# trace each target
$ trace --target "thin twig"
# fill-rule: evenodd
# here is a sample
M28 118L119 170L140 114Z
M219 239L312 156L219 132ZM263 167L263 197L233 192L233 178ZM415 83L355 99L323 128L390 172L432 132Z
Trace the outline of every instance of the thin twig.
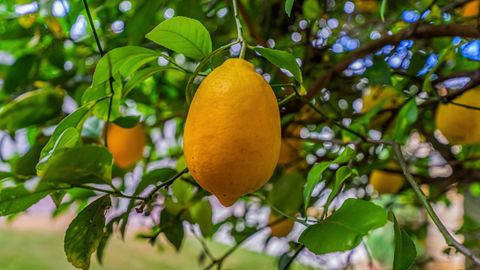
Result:
M243 59L245 57L246 43L243 36L243 28L238 14L237 1L239 0L232 0L233 6L234 15L236 24L237 32L237 40L241 43L242 47L240 52L239 57Z
M407 181L408 181L417 197L420 201L426 210L432 220L444 238L447 244L448 245L456 249L456 250L472 260L476 265L480 266L480 258L475 255L467 248L455 239L442 222L428 201L425 195L416 182L414 178L409 171L404 157L399 144L393 144L393 148L400 166Z
M128 195L121 193L123 192L113 190L109 190L95 187L91 186L81 185L72 185L72 187L84 189L87 189L104 193L112 195L116 197L120 197L137 200L145 200L145 198L143 197ZM68 190L70 188L69 186Z
M107 141L109 125L111 114L113 103L114 94L115 94L113 86L113 79L114 81L111 71L111 65L109 62L109 75L109 79L110 95L108 109L107 119L105 127L104 140L105 146L108 147L108 141ZM90 26L92 30L97 47L102 58L105 54L101 44L97 33L94 24L89 7L87 1L88 0L82 0L83 4L85 8Z
M294 261L305 247L303 244L299 246L295 252L289 259L285 265L280 269L282 270L287 270Z

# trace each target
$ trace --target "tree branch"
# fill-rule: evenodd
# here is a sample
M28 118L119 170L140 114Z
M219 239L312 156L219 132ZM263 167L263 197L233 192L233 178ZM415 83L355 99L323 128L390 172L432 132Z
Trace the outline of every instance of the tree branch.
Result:
M393 148L400 166L406 179L411 186L418 199L419 199L434 223L439 230L448 245L456 249L456 250L472 260L476 265L480 266L480 258L475 255L467 248L453 237L437 215L428 201L425 194L424 194L409 171L405 160L403 155L399 144L394 144Z
M409 28L394 35L386 36L368 44L352 52L343 60L334 65L329 69L324 72L322 76L312 83L307 95L310 98L314 96L323 88L327 85L331 78L344 70L357 59L364 57L379 50L387 45L394 45L405 39L428 39L438 37L453 37L458 36L468 38L480 38L480 32L474 26L470 25L453 24L451 25L431 25L425 24L423 25L419 25L415 32Z

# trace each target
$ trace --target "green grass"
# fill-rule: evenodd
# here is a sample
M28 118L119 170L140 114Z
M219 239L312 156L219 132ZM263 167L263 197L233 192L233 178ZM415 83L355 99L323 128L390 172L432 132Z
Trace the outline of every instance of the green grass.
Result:
M92 256L92 270L139 270L159 269L166 270L170 269L181 270L204 269L197 263L201 248L197 241L192 238L187 239L183 244L181 252L177 253L167 244L163 244L163 251L151 246L142 240L130 239L124 242L113 237L107 246L103 266L98 265L95 256ZM68 263L63 250L63 233L32 231L17 231L12 229L0 228L0 270L64 270L75 269ZM243 249L239 249L230 257L226 261L223 269L277 269L276 258L260 253L253 252ZM209 243L214 254L218 256L227 250L227 246L216 243ZM311 269L297 264L291 270Z

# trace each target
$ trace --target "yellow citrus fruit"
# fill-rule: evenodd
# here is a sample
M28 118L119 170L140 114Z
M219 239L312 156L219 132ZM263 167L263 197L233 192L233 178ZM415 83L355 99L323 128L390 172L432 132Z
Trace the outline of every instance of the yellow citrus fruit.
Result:
M480 111L463 107L450 103L448 104L440 104L437 109L435 120L436 126L451 144L471 144L480 143ZM479 88L469 90L460 96L453 100L455 103L478 107L480 107L480 88Z
M394 88L390 87L375 86L368 88L362 97L362 101L363 105L361 112L365 114L377 106L382 105L381 109L393 109L398 108L402 104L404 99L401 93ZM391 112L383 112L375 116L370 125L374 127L379 126L383 124L388 121L391 115Z
M145 130L143 124L138 124L132 128L124 128L120 126L114 124L110 124L108 128L107 141L109 151L111 152L115 163L122 168L127 168L134 164L143 157L143 153L144 147L146 143Z
M480 0L474 0L476 1L471 1L464 5L462 14L463 14L464 17L476 17L478 14L480 6Z
M186 121L184 133L184 154L187 165L192 176L201 187L215 195L224 206L230 206L241 196L257 190L267 182L273 173L279 157L281 141L281 131L279 110L275 96L270 86L260 75L256 73L252 64L242 59L229 59L209 74L200 85L192 101Z
M370 176L369 182L376 191L381 194L388 193L395 193L399 191L404 184L405 180L402 174L398 173L380 170L373 170Z
M377 10L379 6L379 4L377 0L357 0L356 2L356 6L358 9L359 10L363 12L373 12Z
M269 226L271 230L271 235L277 237L284 237L288 235L292 230L294 226L294 221L287 219L280 221L282 218L277 216L273 214L272 213L269 217L269 224L274 224Z

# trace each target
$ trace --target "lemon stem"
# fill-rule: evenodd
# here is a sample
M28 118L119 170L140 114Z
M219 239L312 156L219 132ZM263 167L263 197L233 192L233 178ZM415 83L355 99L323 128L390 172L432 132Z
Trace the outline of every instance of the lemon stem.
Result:
M239 57L243 59L245 56L245 51L247 46L243 36L243 28L239 18L237 4L237 0L232 0L233 6L234 15L236 24L237 32L237 39L241 44L241 48L240 52Z

